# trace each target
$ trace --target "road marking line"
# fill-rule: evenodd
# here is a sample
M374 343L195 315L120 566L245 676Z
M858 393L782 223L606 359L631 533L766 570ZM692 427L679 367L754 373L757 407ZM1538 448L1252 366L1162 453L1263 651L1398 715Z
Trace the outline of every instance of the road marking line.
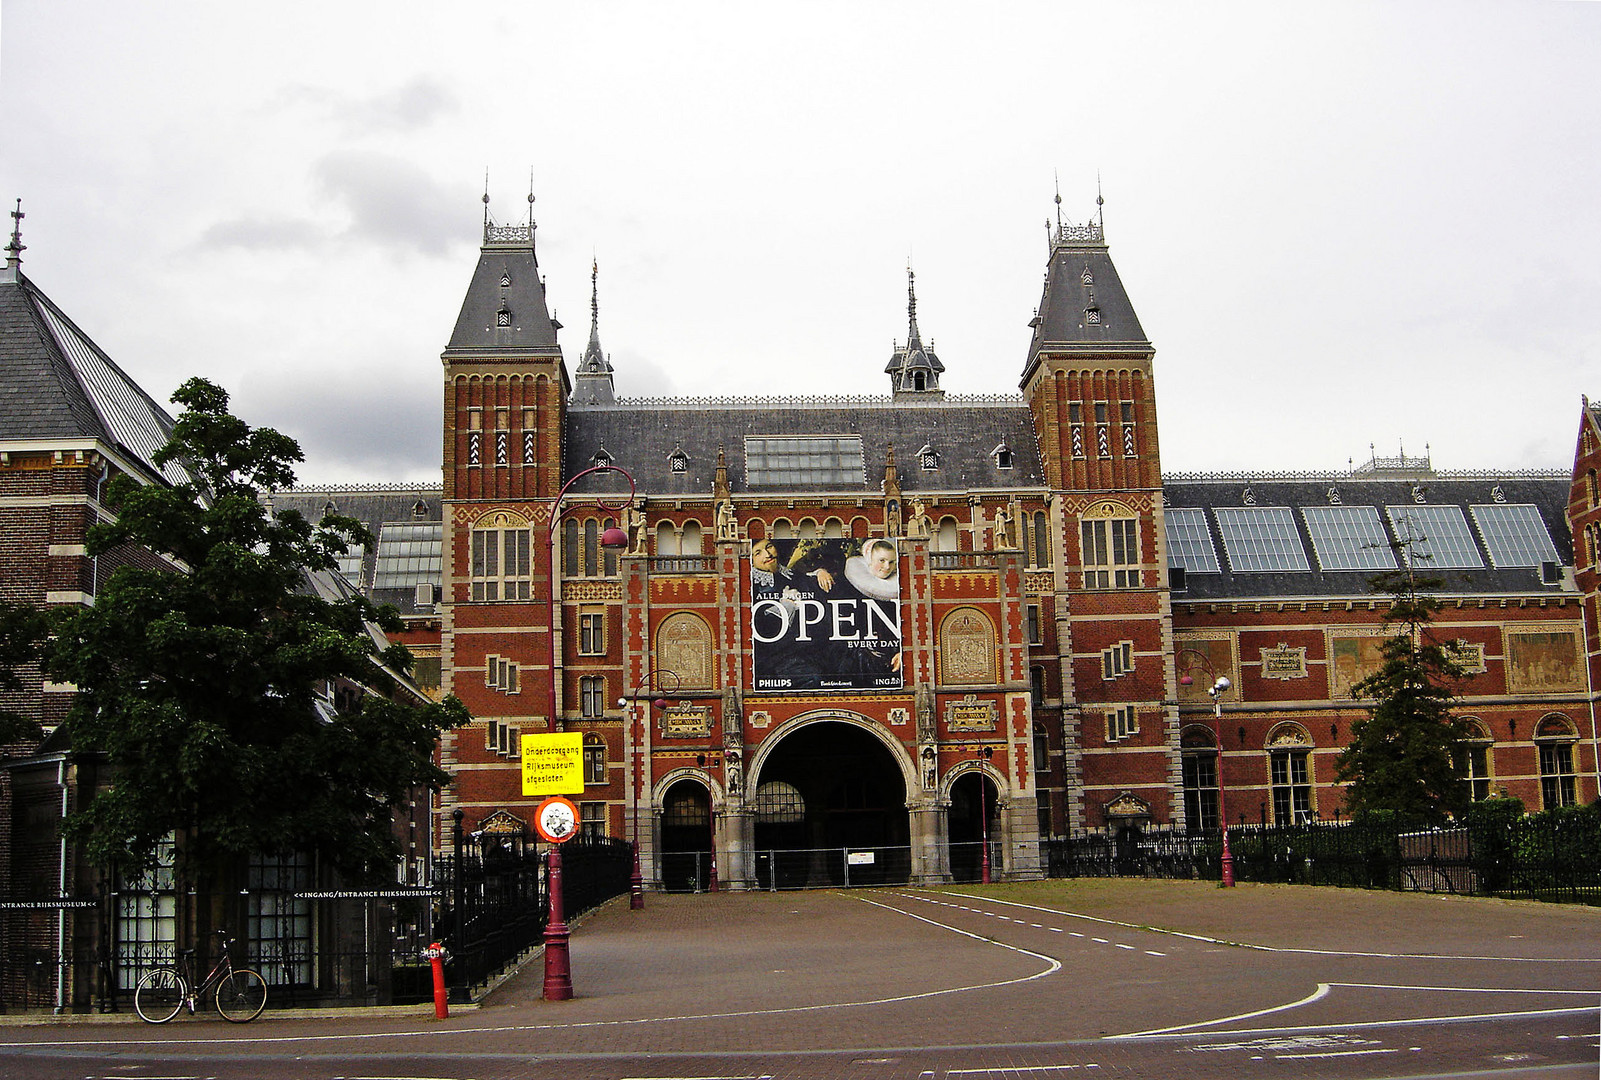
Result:
M670 1016L641 1017L613 1020L452 1028L421 1028L407 1031L224 1038L208 1037L81 1040L47 1040L24 1042L0 1042L0 1049L19 1049L29 1047L179 1046L186 1045L253 1045L321 1042L356 1042L434 1036L481 1035L553 1030L570 1030L622 1027L671 1022L717 1020L828 1011L908 1002L1030 983L1061 971L1063 963L1052 957L1000 941L860 896L851 899L937 927L988 945L1040 960L1047 966L1032 974L1011 979L856 1001Z
M1321 1000L1330 993L1330 984L1320 983L1315 991L1306 997L1297 1001L1264 1009L1206 1021L1160 1029L1155 1029L1106 1037L1111 1041L1132 1039L1194 1031L1198 1029L1257 1017L1294 1009Z
M1368 1049L1296 1054L1279 1054L1273 1055L1275 1060L1289 1060L1344 1057L1348 1056L1390 1054L1400 1052L1398 1048L1384 1048L1382 1049Z
M1601 957L1532 957L1419 953L1395 953L1275 947L1217 938L1098 917L1070 911L968 894L951 894L974 900L982 899L990 903L1004 905L1138 931L1166 935L1211 944L1284 954L1379 958L1389 959L1456 960L1521 963L1601 964Z

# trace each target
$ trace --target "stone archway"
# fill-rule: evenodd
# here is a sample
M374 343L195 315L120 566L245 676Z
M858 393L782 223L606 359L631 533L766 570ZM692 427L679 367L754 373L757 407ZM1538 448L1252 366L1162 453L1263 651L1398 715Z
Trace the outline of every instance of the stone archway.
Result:
M746 805L749 812L754 884L759 888L888 883L909 881L911 873L911 826L908 802L911 761L902 744L870 722L833 713L799 720L769 736L752 762L752 783Z

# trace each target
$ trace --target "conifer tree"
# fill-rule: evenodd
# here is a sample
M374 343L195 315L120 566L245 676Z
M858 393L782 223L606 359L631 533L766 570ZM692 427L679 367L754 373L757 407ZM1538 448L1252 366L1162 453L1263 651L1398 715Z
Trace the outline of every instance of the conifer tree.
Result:
M1384 810L1405 818L1434 823L1465 808L1469 797L1457 771L1454 753L1465 731L1451 713L1455 683L1464 675L1452 643L1438 640L1431 624L1441 605L1433 593L1444 584L1439 579L1419 577L1413 567L1417 543L1400 544L1401 568L1373 578L1373 591L1390 593L1392 600L1383 622L1390 634L1381 644L1382 667L1353 686L1354 696L1371 701L1367 717L1353 723L1349 743L1338 760L1337 778L1347 783L1346 803L1354 818Z
M439 785L448 778L431 761L439 734L469 718L458 700L435 703L406 692L409 652L371 629L398 630L399 616L347 590L309 587L315 571L334 571L348 540L371 542L359 521L331 516L314 526L297 512L271 513L259 496L291 485L302 454L295 441L271 429L254 429L230 413L225 390L195 377L172 396L184 409L168 444L154 456L157 464L181 461L195 480L171 486L120 479L109 491L118 518L89 530L89 554L145 550L171 560L167 568L133 557L112 574L92 605L63 620L46 665L54 678L77 685L67 724L74 752L99 752L110 765L110 784L67 820L67 833L97 864L132 869L148 864L162 838L177 833L187 863L198 876L225 870L251 854L315 853L356 878L390 874L400 850L391 833L391 811L418 785ZM355 691L330 696L335 685Z

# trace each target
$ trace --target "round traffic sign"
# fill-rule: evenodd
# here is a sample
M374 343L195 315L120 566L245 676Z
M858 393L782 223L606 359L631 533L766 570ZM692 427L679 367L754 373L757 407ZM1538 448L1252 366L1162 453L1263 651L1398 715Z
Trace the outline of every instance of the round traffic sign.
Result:
M576 805L566 797L552 796L539 803L535 813L535 828L542 839L552 843L562 843L572 838L578 832L579 814Z

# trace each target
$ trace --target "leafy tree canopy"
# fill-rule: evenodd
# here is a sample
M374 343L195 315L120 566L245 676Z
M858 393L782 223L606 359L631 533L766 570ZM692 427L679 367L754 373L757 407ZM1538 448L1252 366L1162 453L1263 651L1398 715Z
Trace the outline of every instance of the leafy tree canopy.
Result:
M25 672L38 662L48 627L48 618L45 613L30 606L10 603L0 603L0 694L12 694L25 690ZM0 745L37 739L41 733L39 723L12 709L0 707Z
M47 670L79 688L68 721L74 751L103 752L112 768L113 783L68 820L68 832L96 862L130 868L145 864L166 834L183 833L187 858L203 873L247 855L315 851L351 875L377 877L392 868L399 851L390 831L390 811L417 785L438 785L448 779L431 761L438 735L469 718L454 697L439 705L408 694L395 675L409 671L411 656L370 629L399 630L399 615L340 589L313 589L308 572L333 571L348 542L371 543L370 533L356 520L330 515L314 526L296 511L269 513L259 494L291 485L301 452L294 440L270 429L254 429L228 412L228 394L203 378L187 381L171 398L185 409L156 462L182 461L196 481L169 487L118 479L109 493L119 517L89 530L89 553L140 548L164 556L178 567L154 568L147 557L116 569L92 606L61 622ZM329 695L334 686L354 687L357 692Z
M1346 801L1354 817L1384 811L1426 822L1437 822L1467 806L1468 792L1457 771L1454 753L1464 731L1451 712L1454 696L1453 685L1463 674L1452 644L1436 639L1431 623L1441 604L1430 592L1444 584L1436 579L1417 577L1409 566L1374 578L1374 590L1391 594L1392 604L1383 620L1391 634L1381 645L1382 667L1353 686L1354 695L1371 701L1367 717L1353 724L1349 743L1338 760L1338 778L1347 783Z

